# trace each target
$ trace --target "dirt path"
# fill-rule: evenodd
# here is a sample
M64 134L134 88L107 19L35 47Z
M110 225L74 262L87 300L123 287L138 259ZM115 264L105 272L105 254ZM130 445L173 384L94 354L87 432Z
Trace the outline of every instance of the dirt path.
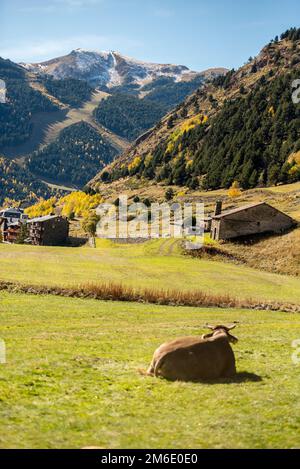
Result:
M48 127L47 133L43 143L46 145L54 141L63 129L78 122L84 121L91 125L113 145L122 151L126 150L129 146L129 142L122 138L114 134L96 122L93 117L93 112L102 100L109 96L107 93L101 91L97 91L93 93L91 100L87 102L80 108L69 108L63 121L54 123Z
M58 189L63 190L68 192L72 192L78 190L78 187L74 185L69 185L71 184L66 185L63 183L59 184L59 183L44 179L41 179L41 183L42 182L47 185L50 189Z
M178 246L180 240L178 239L174 239L176 240L173 240L172 244L169 246L168 255L173 255L174 253L174 252Z
M175 252L176 247L177 247L180 240L178 239L168 238L164 240L163 240L159 247L158 254L164 256L172 256Z
M32 132L30 138L24 142L18 145L5 147L2 148L1 151L7 158L11 158L23 162L26 156L27 156L34 151L38 150L41 145L46 137L48 130L49 126L53 125L64 120L66 115L66 109L61 109L57 111L47 112L41 112L35 113L31 119L32 128Z
M2 152L8 158L14 158L22 163L27 156L34 151L42 148L55 140L63 129L73 124L84 121L91 125L98 132L104 137L120 152L126 150L130 145L128 141L114 134L96 122L93 118L93 111L108 94L104 92L98 91L94 92L90 100L84 104L81 108L71 108L65 105L49 94L43 85L38 81L33 79L30 82L31 87L41 92L60 108L58 111L35 113L31 120L32 126L32 133L29 139L25 142L15 146L7 147L2 148Z

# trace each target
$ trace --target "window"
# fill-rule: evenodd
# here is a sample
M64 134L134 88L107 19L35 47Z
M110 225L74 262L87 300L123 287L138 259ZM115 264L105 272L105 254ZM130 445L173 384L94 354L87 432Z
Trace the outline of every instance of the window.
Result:
M6 211L5 213L4 211L4 216L8 218L15 218L19 219L21 216L21 214L17 212L12 212Z

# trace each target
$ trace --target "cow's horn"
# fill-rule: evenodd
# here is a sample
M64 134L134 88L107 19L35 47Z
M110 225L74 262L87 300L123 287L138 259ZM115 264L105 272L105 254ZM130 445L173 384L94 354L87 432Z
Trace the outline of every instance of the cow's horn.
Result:
M235 323L233 324L232 324L228 326L227 327L228 330L231 330L235 328L237 324Z
M204 326L209 329L214 330L215 328L215 326L207 324Z

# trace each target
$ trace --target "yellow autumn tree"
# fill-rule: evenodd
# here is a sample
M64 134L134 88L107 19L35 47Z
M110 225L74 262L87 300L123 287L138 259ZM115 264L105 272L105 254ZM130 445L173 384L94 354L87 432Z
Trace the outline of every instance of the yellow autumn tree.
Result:
M29 217L30 218L32 218L55 214L55 212L56 202L57 202L55 197L53 197L46 200L44 199L40 199L39 202L32 206L26 209L25 212Z
M46 200L40 199L38 203L26 209L25 213L31 218L58 213L61 213L64 217L73 218L73 216L82 217L87 217L91 211L95 209L98 205L102 203L104 199L100 194L87 194L81 191L74 191L58 200L54 197Z
M133 160L128 166L128 171L131 172L137 168L140 164L141 162L141 157L137 156L133 159Z
M60 199L57 205L61 206L61 211L62 215L68 217L72 214L79 217L85 217L94 209L103 202L103 197L99 194L90 195L80 191L75 191Z
M202 114L199 114L195 116L187 119L170 135L168 143L166 150L166 154L168 153L172 153L173 150L177 141L183 134L188 132L196 127L197 125L204 124L208 121L208 117L207 116ZM179 147L179 151L181 150Z
M17 207L19 206L19 202L16 201L16 200L6 197L4 200L3 204L2 204L1 208Z
M228 191L228 196L232 198L238 197L242 194L238 181L234 181L232 184L232 185Z
M270 106L268 110L269 115L271 115L271 117L275 117L275 110L273 106Z
M95 211L92 211L88 214L82 219L81 226L85 233L89 235L94 237L96 234L97 229L97 225L101 217L97 215Z

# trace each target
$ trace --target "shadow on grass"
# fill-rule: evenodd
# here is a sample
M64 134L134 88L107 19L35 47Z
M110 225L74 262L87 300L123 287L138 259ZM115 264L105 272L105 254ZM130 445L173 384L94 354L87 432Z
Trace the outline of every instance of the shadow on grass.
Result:
M238 383L255 382L259 382L263 381L262 377L261 376L254 373L244 372L237 372L235 376L228 378L221 378L213 380L206 380L201 381L202 383L207 384L227 384Z
M263 381L262 377L261 376L254 373L244 372L238 372L235 376L231 377L214 379L206 379L194 381L193 380L189 381L181 381L184 382L188 382L196 384L207 384L211 385L224 384L232 384L252 382L259 382ZM171 382L176 382L176 380L167 379L167 378L160 377L160 379L165 380Z
M68 242L67 245L69 247L81 247L85 245L87 243L88 239L87 237L79 237L69 236Z
M280 236L285 235L292 232L297 226L297 225L296 221L290 228L283 231L279 233L270 232L260 233L238 237L231 240L229 241L233 244L240 245L254 245L262 241L266 240L270 240L274 239L275 240Z

